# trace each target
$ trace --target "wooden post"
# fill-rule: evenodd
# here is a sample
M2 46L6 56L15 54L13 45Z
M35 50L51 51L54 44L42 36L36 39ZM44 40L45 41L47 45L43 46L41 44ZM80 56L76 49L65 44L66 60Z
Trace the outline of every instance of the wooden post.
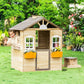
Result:
M44 20L42 20L42 25L44 25Z

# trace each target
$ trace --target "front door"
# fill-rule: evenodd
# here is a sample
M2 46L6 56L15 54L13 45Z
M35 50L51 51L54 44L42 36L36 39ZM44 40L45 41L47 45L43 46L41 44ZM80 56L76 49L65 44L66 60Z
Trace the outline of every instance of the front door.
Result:
M38 47L37 51L36 64L36 70L46 70L50 69L50 56L49 53L50 55L49 51L49 47L50 43L49 45L50 39L50 32L48 31L39 31L38 34Z
M37 49L37 56L36 61L37 59L36 64L37 64L36 67L37 70L46 70L50 68L50 60L49 53L49 49Z

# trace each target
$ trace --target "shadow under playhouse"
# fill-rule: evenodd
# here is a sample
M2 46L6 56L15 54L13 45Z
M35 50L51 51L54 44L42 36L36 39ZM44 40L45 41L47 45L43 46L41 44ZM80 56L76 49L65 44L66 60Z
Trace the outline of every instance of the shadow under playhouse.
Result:
M19 37L19 41L17 41L17 44L13 45L12 44L11 53L11 67L16 69L17 70L24 72L30 71L43 70L62 70L62 57L52 57L51 55L52 51L56 46L61 48L62 51L62 29L60 28L56 25L49 21L43 17L39 16L33 16L31 17L30 17L24 21L18 24L11 28L10 29L10 30L15 32L16 33L16 37ZM31 53L32 55L30 56L36 55L36 57L32 57L28 58L24 57L24 52L26 51L30 51L28 50L32 51L32 50L36 52L35 54ZM35 27L39 26L38 27L38 28ZM19 43L19 47L18 45Z

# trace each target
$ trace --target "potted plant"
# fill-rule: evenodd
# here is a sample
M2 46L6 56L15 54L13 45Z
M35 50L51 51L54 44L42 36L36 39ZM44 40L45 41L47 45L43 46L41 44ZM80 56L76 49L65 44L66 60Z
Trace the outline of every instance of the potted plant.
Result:
M72 45L71 45L69 40L65 41L67 42L67 47L66 45L67 50L71 50L72 49Z
M76 47L76 35L74 33L74 37L71 38L72 50L72 51L76 51L77 50Z
M63 42L62 45L62 47L66 47L66 42Z
M72 45L70 39L66 40L66 44L67 46L66 45L67 50L71 50L72 49Z
M67 46L66 45L67 50L71 50L72 48L71 40L72 36L71 33L70 35L66 35L66 42L65 42Z
M81 51L82 40L80 36L77 36L76 39L76 47L77 51Z
M51 56L52 58L61 57L63 56L63 53L59 47L55 47L57 48L53 49L53 53L52 51Z
M29 59L36 58L36 52L32 50L30 50L25 52L24 53L24 58Z

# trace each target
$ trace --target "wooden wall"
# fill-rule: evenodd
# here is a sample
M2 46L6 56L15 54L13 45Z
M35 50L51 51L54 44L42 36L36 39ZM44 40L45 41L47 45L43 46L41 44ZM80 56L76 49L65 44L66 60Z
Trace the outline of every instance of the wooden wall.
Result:
M20 50L16 50L12 48L12 52L11 50L12 54L11 59L11 67L16 69L17 70L24 72L29 71L35 71L35 65L36 67L35 63L35 59L26 59L24 58L25 44L25 37L28 36L33 36L34 38L34 50L36 50L35 45L35 35L36 37L35 33L36 33L35 29L30 29L28 28L23 31L20 31L20 39L21 49ZM62 58L51 58L51 55L50 57L50 70L62 70ZM56 29L51 29L50 32L50 56L52 52L51 49L52 51L52 36L57 35L61 36L61 50L62 48L62 30L58 29L54 30Z
M23 55L23 70L24 72L29 71L35 71L35 59L25 59ZM34 51L35 49L35 38L36 34L35 36L36 31L35 30L31 30L28 28L29 29L25 29L23 33L24 33L24 38L23 36L24 42L23 50L24 49L25 51L25 37L28 36L33 36L34 38Z
M20 31L20 42L21 46L20 50L14 49L12 45L11 54L11 67L15 69L23 72L23 49L24 51L23 46L24 43L23 38L23 31Z
M12 49L11 64L11 68L14 68L15 69L23 72L23 52L22 52L19 50Z
M53 58L50 56L50 70L62 70L62 58ZM51 30L50 33L50 54L51 56L52 50L52 37L56 35L57 35L61 37L60 42L61 42L60 47L62 51L62 30L58 29L59 30Z

